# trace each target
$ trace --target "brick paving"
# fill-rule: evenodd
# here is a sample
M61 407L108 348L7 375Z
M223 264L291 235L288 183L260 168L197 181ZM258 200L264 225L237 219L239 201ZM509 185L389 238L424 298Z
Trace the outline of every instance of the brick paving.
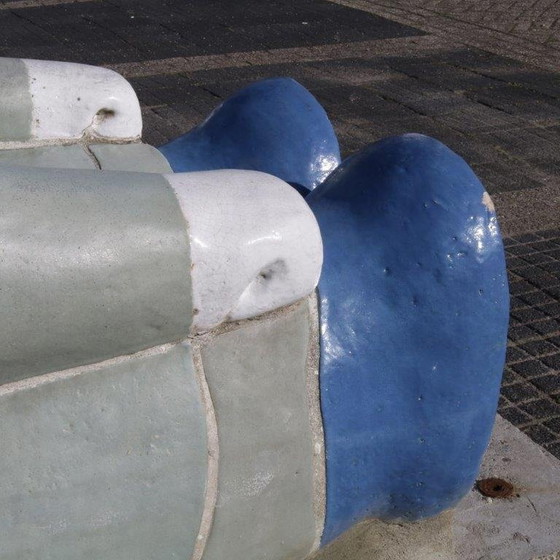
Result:
M403 132L423 132L443 141L468 160L497 200L518 199L521 216L537 211L524 201L537 200L560 222L560 155L558 151L560 127L560 0L513 1L509 0L293 0L226 2L167 0L0 0L0 56L29 57L101 64L114 68L128 77L140 96L145 123L145 140L157 146L195 126L229 94L255 80L275 76L292 76L313 92L333 120L345 156L382 137ZM551 229L506 237L507 257L512 296L512 308L507 359L499 408L499 413L560 459L560 229ZM511 231L508 214L502 222Z
M511 297L511 311L507 363L504 373L499 409L500 414L560 459L560 229L554 229L505 238Z
M523 1L499 0L495 2L472 0L463 1L459 0L439 1L435 0L330 0L339 4L360 9L431 33L450 43L467 45L536 65L556 72L560 64L560 50L558 46L558 25L557 20L560 7L558 0L537 0Z
M560 44L560 2L556 0L393 0L389 1L370 3L388 6L398 6L413 13L421 12L429 12L435 17L451 19L502 32L522 39L544 44L551 48L558 48Z
M378 55L372 58L362 58L214 69L130 79L143 105L147 141L159 145L199 123L208 112L231 93L253 81L270 76L290 75L311 90L326 109L339 135L342 151L346 155L382 137L405 132L422 132L440 139L466 158L481 177L491 193L544 186L554 181L560 166L557 147L560 127L560 79L552 73L528 68L520 64L489 53L476 53L463 49L440 53L418 51L401 55Z

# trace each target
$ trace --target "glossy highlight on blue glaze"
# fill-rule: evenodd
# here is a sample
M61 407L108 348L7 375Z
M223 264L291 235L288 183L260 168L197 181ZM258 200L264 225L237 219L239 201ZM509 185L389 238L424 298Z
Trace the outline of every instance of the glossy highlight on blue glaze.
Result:
M212 170L219 169L243 169L267 172L284 180L303 193L321 183L340 162L340 150L334 130L323 108L308 90L291 78L273 78L254 83L234 94L215 109L203 123L187 133L159 148L175 172Z
M463 160L440 142L422 135L412 134L381 140L345 161L328 179L307 197L320 225L324 246L324 266L319 286L321 337L320 378L322 410L326 444L327 511L323 543L328 542L365 517L413 520L433 515L456 504L473 484L489 439L495 415L505 354L509 301L503 246L492 204L481 183Z

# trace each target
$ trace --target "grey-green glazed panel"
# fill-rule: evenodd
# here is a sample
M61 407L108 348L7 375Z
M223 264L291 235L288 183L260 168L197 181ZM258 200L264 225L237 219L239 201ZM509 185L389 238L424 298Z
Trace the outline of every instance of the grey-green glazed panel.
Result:
M98 361L119 355L129 354L159 344L181 340L187 336L192 314L189 248L187 227L172 189L162 176L154 174L0 167L0 241L0 287L0 383Z
M0 560L139 560L188 559L192 554L202 515L207 469L207 449L205 417L188 347L177 346L165 353L134 359L73 376L49 379L39 378L21 382L22 388L14 390L14 385L0 389L0 473Z
M28 73L24 63L20 59L0 58L0 141L22 141L27 140L31 137L32 105Z
M0 151L0 165L57 168L88 169L96 169L95 163L91 156L89 156L81 145L75 144L74 145L58 146L50 146Z
M173 172L167 160L159 150L147 144L134 143L132 144L93 144L88 147L95 156L103 170L115 170L160 173L171 173Z
M312 442L306 396L306 363L309 340L309 319L306 305L301 305L296 310L269 322L253 321L241 328L218 336L202 351L203 364L216 412L220 448L218 498L212 530L203 556L203 560L287 560L304 558L312 547L315 535L313 496Z

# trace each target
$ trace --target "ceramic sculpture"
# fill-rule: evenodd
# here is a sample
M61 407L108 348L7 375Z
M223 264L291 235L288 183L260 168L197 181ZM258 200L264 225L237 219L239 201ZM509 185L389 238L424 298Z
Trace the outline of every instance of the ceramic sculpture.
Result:
M0 76L8 76L0 109L0 187L2 254L0 345L0 468L0 559L103 560L185 558L212 560L302 560L366 517L415 521L454 506L472 485L494 421L505 351L508 301L503 249L492 202L467 164L439 142L418 134L385 139L346 160L327 177L320 161L338 162L338 146L328 119L308 92L291 80L265 81L228 100L196 130L159 151L140 143L139 107L132 88L114 72L74 64L0 59ZM285 149L298 110L304 108L309 152ZM263 114L275 124L288 114L286 129L262 129ZM198 171L173 173L161 153L168 155L173 169L196 164ZM213 150L235 139L236 150ZM59 102L68 112L52 117ZM252 170L215 169L223 164ZM255 131L265 140L252 144Z
M219 105L205 121L191 131L159 148L168 160L175 172L194 171L230 168L263 171L279 177L304 193L320 184L340 163L340 151L334 130L323 108L307 90L294 80L286 78L276 78L257 82L239 91Z
M319 288L321 327L321 401L327 453L327 515L323 541L329 541L363 517L418 519L437 514L457 503L472 486L493 425L505 355L509 303L504 254L492 201L468 165L440 142L421 135L413 134L379 141L346 161L307 198L321 228L325 259Z
M110 70L80 64L33 60L0 58L0 71L2 100L0 104L0 164L22 166L154 172L165 173L171 172L171 166L158 150L141 142L142 124L139 102L131 85L118 74Z

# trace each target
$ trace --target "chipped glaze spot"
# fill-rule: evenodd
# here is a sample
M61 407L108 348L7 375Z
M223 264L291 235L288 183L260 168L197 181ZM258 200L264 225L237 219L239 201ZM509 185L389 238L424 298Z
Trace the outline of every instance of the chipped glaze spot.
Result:
M490 212L494 213L495 211L495 207L491 197L487 191L485 191L482 198L482 202L487 208Z

